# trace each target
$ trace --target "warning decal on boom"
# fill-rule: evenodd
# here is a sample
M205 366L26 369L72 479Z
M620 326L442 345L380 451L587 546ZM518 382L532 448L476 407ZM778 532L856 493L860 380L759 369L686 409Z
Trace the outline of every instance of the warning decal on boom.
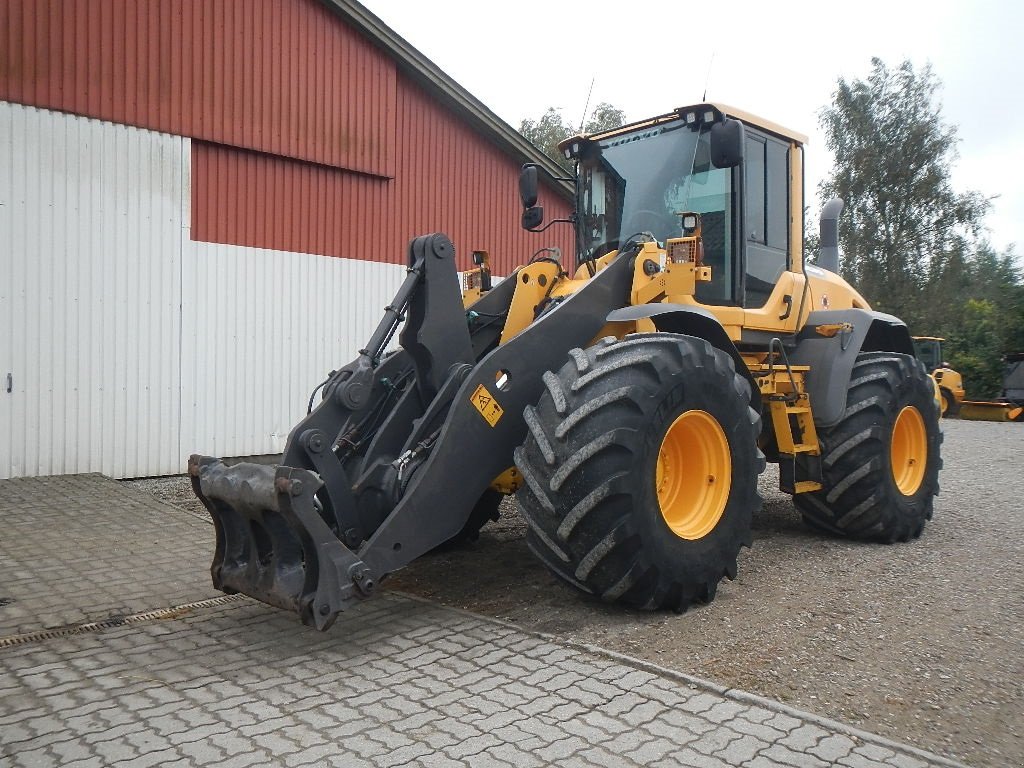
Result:
M474 406L481 414L491 427L495 427L503 414L503 409L485 387L481 384L476 389L471 396L470 400Z

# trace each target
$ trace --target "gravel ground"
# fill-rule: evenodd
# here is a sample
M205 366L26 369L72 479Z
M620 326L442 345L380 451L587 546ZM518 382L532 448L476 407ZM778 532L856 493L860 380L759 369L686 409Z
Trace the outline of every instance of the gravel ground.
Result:
M818 535L802 525L789 497L778 492L774 466L760 480L766 506L755 518L755 546L741 555L739 578L722 585L714 602L681 615L628 611L598 603L555 580L533 557L524 543L525 525L508 504L501 520L484 529L480 541L464 549L430 554L389 579L389 587L515 622L523 627L579 642L592 643L765 696L979 766L1024 766L1024 574L1020 567L1024 550L1024 425L953 421L946 421L942 489L934 518L919 541L889 546L855 543ZM133 482L160 497L205 515L184 478L158 478Z

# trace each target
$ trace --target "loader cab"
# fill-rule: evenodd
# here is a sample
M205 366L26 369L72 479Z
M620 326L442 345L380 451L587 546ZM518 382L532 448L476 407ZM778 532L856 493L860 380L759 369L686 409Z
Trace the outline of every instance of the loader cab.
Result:
M945 367L942 355L942 343L944 339L937 337L913 337L915 355L924 365L929 372L933 372L937 369Z
M679 213L688 210L702 215L704 264L712 268L712 281L697 284L695 302L715 306L755 310L766 306L783 275L800 270L802 244L801 211L803 138L744 114L714 105L705 104L678 109L667 115L600 134L570 139L561 145L568 158L578 162L577 194L578 248L580 260L591 260L636 240L653 238L660 242L682 235Z

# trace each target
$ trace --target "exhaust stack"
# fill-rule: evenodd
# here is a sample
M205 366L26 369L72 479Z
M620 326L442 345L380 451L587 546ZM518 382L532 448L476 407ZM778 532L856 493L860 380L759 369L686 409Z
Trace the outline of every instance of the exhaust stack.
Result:
M839 273L839 258L838 219L844 206L844 200L835 198L825 203L820 216L819 230L820 234L820 249L817 261L817 266L837 274Z

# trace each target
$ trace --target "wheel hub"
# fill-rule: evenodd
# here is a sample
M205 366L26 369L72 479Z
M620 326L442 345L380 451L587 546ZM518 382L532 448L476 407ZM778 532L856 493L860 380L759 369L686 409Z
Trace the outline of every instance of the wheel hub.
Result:
M924 479L927 462L927 434L923 417L915 406L906 406L899 413L893 427L890 451L891 468L894 481L900 493L906 496L913 496L920 488Z
M706 411L692 410L679 415L668 428L659 451L655 480L660 511L668 527L680 538L694 540L704 537L714 529L725 510L731 487L731 453L726 435L717 420Z

